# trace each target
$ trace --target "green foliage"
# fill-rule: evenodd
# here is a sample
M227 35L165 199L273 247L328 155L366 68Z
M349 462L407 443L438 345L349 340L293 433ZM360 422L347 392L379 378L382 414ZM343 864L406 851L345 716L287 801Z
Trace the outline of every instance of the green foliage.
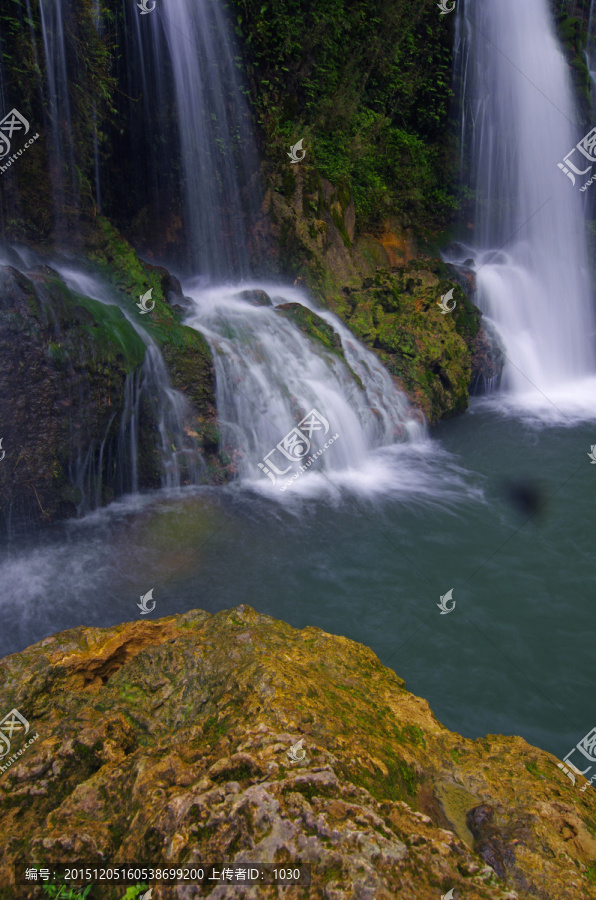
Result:
M129 886L126 891L120 900L135 900L142 893L148 889L148 885L144 883L133 886Z
M89 885L85 888L63 885L59 886L47 885L43 885L44 896L58 900L85 900L89 895L92 889L93 885Z
M587 41L587 17L589 10L589 3L582 17L578 17L576 8L577 4L570 4L567 0L563 0L555 7L555 21L559 38L563 46L563 50L568 62L576 91L579 97L582 115L587 124L590 119L591 98L590 96L591 80L584 53Z
M0 12L0 53L4 78L2 116L14 105L30 121L32 129L39 131L40 137L20 159L12 178L18 187L20 206L26 213L4 221L4 226L10 237L47 239L52 228L52 181L48 170L52 131L46 126L48 122L59 130L72 162L72 173L68 171L70 163L64 162L63 169L52 174L60 180L68 198L62 211L63 220L73 229L78 228L77 217L82 208L90 212L94 209L93 190L95 145L103 156L108 151L106 125L115 113L113 102L116 82L111 73L113 62L113 34L107 29L103 35L96 27L92 0L62 5L63 28L68 70L68 119L61 101L56 110L43 103L41 98L48 95L48 74L46 70L39 2L30 3L25 0L6 0ZM0 187L10 198L11 184L6 178ZM97 11L109 21L112 14L101 8ZM72 191L71 173L76 189Z
M290 144L304 136L307 153L304 164L313 166L334 185L343 180L353 192L360 231L374 230L387 215L397 215L403 225L421 227L456 207L450 184L452 153L447 135L447 113L451 92L452 38L451 25L437 14L435 0L325 0L297 5L293 0L230 0L238 35L243 38L247 70L251 84L255 113L265 133L264 150L288 180L286 153Z

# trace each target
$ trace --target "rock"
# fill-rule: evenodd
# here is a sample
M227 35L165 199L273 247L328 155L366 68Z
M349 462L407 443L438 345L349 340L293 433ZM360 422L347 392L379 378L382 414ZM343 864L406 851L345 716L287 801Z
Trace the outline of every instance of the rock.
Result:
M263 291L259 290L246 290L234 295L234 296L256 306L272 306L271 298Z
M497 343L496 338L488 328L480 327L472 342L473 352L471 360L471 375L469 391L471 395L490 393L499 386L505 362L505 358Z
M125 398L125 379L144 362L145 345L119 309L73 293L49 266L38 266L27 275L8 265L0 268L0 350L3 362L0 372L0 418L5 456L0 466L0 507L4 526L15 533L74 515L84 495L70 480L76 458L84 459L93 447L89 465L94 466L103 441L108 449L117 439ZM147 410L142 410L141 442L154 430ZM114 480L106 470L103 479L103 500L113 497ZM140 472L141 484L154 486L149 468Z
M339 353L343 357L343 352L340 338L331 325L311 310L297 302L285 302L276 306L274 310L292 321L304 332L317 340L329 349Z
M27 900L40 896L38 886L14 886L14 863L44 866L83 861L90 866L136 861L162 867L259 862L311 866L311 886L283 889L289 900L360 900L429 900L454 889L454 896L471 900L587 900L596 896L589 872L596 855L596 794L576 792L557 766L557 759L516 737L491 735L473 742L449 731L436 720L425 701L407 692L403 681L363 645L310 628L298 630L244 606L212 615L199 610L148 622L142 620L104 629L80 627L64 632L0 661L0 693L3 711L18 708L39 738L0 775L0 898ZM154 886L154 900L208 897L281 897L275 888L210 886ZM308 757L300 764L291 764L286 751L302 738ZM125 888L102 886L101 900L120 900ZM471 846L457 836L463 825L471 837Z

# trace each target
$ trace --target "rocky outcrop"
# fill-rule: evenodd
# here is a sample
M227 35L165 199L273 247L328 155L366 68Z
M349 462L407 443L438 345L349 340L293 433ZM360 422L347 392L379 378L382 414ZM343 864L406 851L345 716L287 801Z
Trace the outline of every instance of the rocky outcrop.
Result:
M109 502L120 491L129 489L130 459L122 445L121 424L146 355L146 343L115 303L110 305L70 291L56 271L43 264L24 273L12 265L0 268L0 347L4 361L0 373L0 417L3 458L0 462L0 509L3 529L13 533L76 515L84 496L91 506ZM180 323L186 302L177 281L167 270L143 263L124 239L103 219L96 233L101 235L87 258L78 261L111 284L122 305L134 311L140 295L151 289L155 306L150 316L139 317L140 325L160 346L172 386L183 393L190 404L184 426L190 443L198 448L207 466L206 478L213 484L226 481L232 466L219 451L219 427L215 407L215 374L210 349L201 334ZM145 390L138 399L137 471L139 488L157 488L162 481L155 406Z
M8 265L0 269L0 347L3 361L0 373L0 418L5 456L0 465L0 505L5 526L13 531L74 515L83 495L74 485L74 466L88 455L99 454L101 445L116 441L124 405L126 380L142 363L146 347L119 309L71 293L58 275L45 265L25 274ZM148 408L142 409L141 443L148 443L153 426ZM151 484L153 468L150 458L141 468L147 484ZM108 476L104 482L104 500L109 499L113 484Z
M297 282L306 285L322 305L334 311L366 345L376 353L412 400L431 422L464 411L468 404L468 389L472 379L473 358L479 351L475 341L482 339L481 312L473 303L452 270L439 259L421 256L411 235L388 217L383 231L377 234L357 234L354 203L348 190L338 190L306 166L284 176L270 176L271 186L263 204L263 217L255 228L265 230L270 224L283 269L293 273ZM437 302L453 287L456 306L452 313L442 314Z
M436 720L425 701L407 692L403 681L366 647L311 627L299 630L242 606L213 615L198 610L160 620L136 622L106 629L76 628L49 638L0 662L0 696L3 713L16 707L39 736L0 776L0 899L42 897L40 886L15 886L13 864L51 865L79 862L95 865L143 860L157 866L267 862L310 866L310 887L153 886L153 898L232 897L350 900L361 898L432 900L453 889L452 897L470 900L583 900L596 897L592 876L596 851L596 799L592 790L582 793L572 787L553 757L518 738L491 735L473 742L447 730ZM122 898L124 888L101 886L102 899ZM301 739L306 754L295 763L287 753Z

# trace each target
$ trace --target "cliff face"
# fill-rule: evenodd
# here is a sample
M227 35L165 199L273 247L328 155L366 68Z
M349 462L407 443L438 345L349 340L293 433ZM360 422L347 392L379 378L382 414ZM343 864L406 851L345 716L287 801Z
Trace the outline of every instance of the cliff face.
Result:
M108 629L77 628L51 637L0 662L0 696L3 714L16 707L39 736L0 777L0 898L40 898L40 886L14 886L13 863L52 865L80 860L92 864L140 861L178 867L200 863L267 862L307 864L311 867L311 887L219 887L209 895L294 898L435 900L452 888L454 898L583 900L596 897L593 880L596 851L596 800L591 789L583 793L572 787L552 756L515 737L490 736L473 742L443 728L424 701L408 692L400 679L363 645L310 628L299 631L244 606L212 616L199 610L159 620L135 622ZM154 886L153 898L206 896L213 888ZM121 898L124 888L102 887L88 897ZM300 738L307 755L293 764L287 753Z

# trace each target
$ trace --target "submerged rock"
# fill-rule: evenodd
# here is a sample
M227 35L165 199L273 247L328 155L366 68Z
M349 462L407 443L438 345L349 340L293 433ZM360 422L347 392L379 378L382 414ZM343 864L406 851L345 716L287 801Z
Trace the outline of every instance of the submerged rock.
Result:
M237 293L236 297L256 306L272 306L272 302L271 299L266 292L254 289L256 290L247 290Z
M135 861L170 867L258 862L311 866L311 886L285 888L282 895L291 900L432 899L453 889L455 898L470 900L585 900L596 896L589 874L596 855L596 795L576 792L550 755L517 738L491 735L473 742L449 731L436 720L425 701L407 692L403 681L364 646L313 628L298 630L244 606L212 615L202 611L103 629L80 627L58 634L0 662L0 696L3 710L18 709L39 736L0 776L0 898L39 898L39 886L14 886L14 864L45 866L84 861L89 867ZM153 899L203 897L282 897L277 887L215 887L155 885ZM101 900L121 899L125 888L102 885ZM294 763L287 752L301 739L306 756Z
M276 306L274 310L292 321L304 332L317 340L329 349L339 353L344 357L340 337L332 327L318 315L300 303L294 302L286 302Z

